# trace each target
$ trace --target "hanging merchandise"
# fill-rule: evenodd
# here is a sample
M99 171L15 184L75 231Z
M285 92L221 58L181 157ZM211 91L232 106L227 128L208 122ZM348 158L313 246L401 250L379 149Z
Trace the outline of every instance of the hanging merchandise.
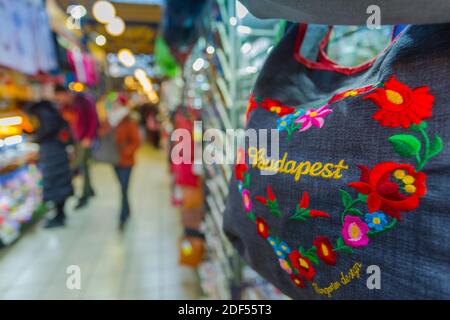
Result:
M172 78L177 76L180 71L180 69L170 51L170 49L167 45L165 41L162 37L158 37L155 42L155 60L156 64L160 69L162 76L166 76Z
M450 296L450 275L448 271L450 246L450 222L445 213L449 211L447 183L450 175L448 168L449 150L444 147L449 138L450 119L447 110L450 100L446 81L449 77L448 60L450 53L450 25L408 26L376 57L356 66L341 65L329 57L326 50L332 28L321 32L313 25L297 24L292 27L281 41L271 52L249 98L247 116L247 129L270 129L279 131L279 157L269 154L270 149L255 145L247 145L236 164L223 225L227 235L246 262L290 297L298 299L437 299ZM379 283L366 284L366 275L371 270L381 270L383 290L377 290Z
M2 31L0 34L0 48L2 53L0 56L0 64L27 74L35 74L39 71L49 71L54 69L56 65L53 43L50 36L50 29L47 16L43 4L37 5L35 2L31 4L25 0L10 1L8 0L0 0L0 27Z

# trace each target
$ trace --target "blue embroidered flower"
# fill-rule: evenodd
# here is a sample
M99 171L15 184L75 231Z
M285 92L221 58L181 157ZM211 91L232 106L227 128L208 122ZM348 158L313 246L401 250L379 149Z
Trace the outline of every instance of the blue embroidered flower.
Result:
M286 243L282 241L278 244L278 248L284 253L286 254L290 254L291 253L291 249L289 247Z
M291 124L294 119L292 116L292 114L288 114L288 115L283 116L278 119L277 122L277 129L280 131L286 130Z
M275 253L279 259L285 259L286 257L285 253L282 251L280 247L276 247L278 248L274 248Z
M268 237L267 240L274 250L277 248L277 243L275 239L271 237Z
M373 213L367 213L365 216L365 222L366 222L370 229L375 229L373 230L380 231L384 229L384 228L388 223L387 219L385 214L381 212L375 212Z
M244 188L242 181L238 181L238 190L241 194L243 192Z

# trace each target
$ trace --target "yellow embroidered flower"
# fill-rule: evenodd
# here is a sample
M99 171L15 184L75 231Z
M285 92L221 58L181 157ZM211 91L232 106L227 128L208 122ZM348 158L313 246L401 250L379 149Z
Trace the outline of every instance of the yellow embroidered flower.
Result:
M406 185L410 185L414 183L415 182L415 178L414 177L410 175L406 175L402 180Z
M395 170L394 172L394 176L395 178L400 180L404 178L406 175L406 174L405 170L399 169L400 170Z
M408 193L412 193L411 194L416 192L416 187L414 185L410 184L404 186L404 190Z

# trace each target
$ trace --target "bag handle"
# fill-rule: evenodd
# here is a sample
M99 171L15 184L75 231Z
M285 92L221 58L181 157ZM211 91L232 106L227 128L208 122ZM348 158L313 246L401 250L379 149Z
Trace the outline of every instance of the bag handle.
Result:
M301 53L301 48L307 31L308 25L301 22L298 27L294 48L294 57L298 62L311 69L329 71L340 73L347 75L351 75L365 70L372 66L381 55L385 53L399 37L402 32L392 39L387 47L374 58L357 66L343 66L334 61L327 55L326 50L327 45L328 45L333 27L329 26L328 30L319 44L318 60L316 62L305 57Z

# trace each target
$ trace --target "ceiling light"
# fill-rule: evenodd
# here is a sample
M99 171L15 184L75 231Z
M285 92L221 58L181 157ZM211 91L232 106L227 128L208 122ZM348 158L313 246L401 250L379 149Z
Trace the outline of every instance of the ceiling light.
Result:
M252 30L250 27L246 26L243 26L241 25L237 27L237 31L242 34L249 34L253 31Z
M113 20L113 19L116 15L116 11L113 5L108 1L96 1L93 6L93 14L95 19L101 23L105 24L108 23Z
M115 17L106 25L106 29L108 33L114 36L118 36L122 34L125 30L125 24L123 20L119 17Z
M81 18L87 14L87 11L85 7L81 5L71 5L73 6L69 6L68 11L73 18L77 20L81 19Z
M96 44L99 46L104 46L106 43L106 37L102 35L98 35L95 40Z
M204 59L200 58L196 59L192 66L193 70L197 72L201 70L205 64L205 63Z
M215 49L214 47L210 45L211 46L209 46L206 48L206 52L211 55L214 54L215 50Z
M21 135L14 135L16 136L11 136L4 139L4 145L9 146L15 145L20 143L24 140L23 139Z
M128 49L120 49L117 55L120 62L126 67L131 67L135 64L136 60L134 54Z
M237 21L236 17L230 17L229 21L230 25L235 26L237 25Z
M9 117L1 118L0 121L0 126L11 126L18 125L22 124L23 120L22 117L18 116L12 116L14 117Z
M252 49L252 45L249 43L247 42L243 44L241 48L241 52L244 54L245 54L249 53Z

